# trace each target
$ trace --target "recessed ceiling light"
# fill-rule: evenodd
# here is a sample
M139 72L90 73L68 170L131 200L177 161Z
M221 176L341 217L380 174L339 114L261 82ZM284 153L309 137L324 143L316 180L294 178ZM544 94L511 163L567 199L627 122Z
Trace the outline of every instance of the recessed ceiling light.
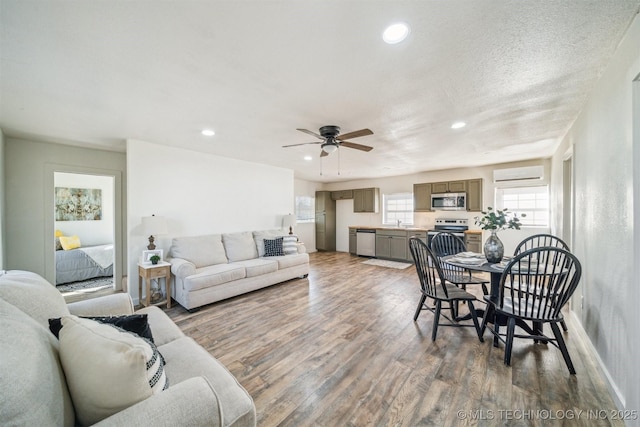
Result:
M383 39L386 43L391 44L396 44L401 42L408 36L409 32L409 26L405 23L400 22L400 23L393 24L386 28L383 34Z
M214 136L215 134L216 133L212 130L208 129L203 129L201 133L205 136Z
M462 128L466 126L466 123L461 121L460 121L452 124L451 127L453 129L458 129Z
M307 156L304 157L304 160L309 161L311 161L313 159L312 156L307 155Z

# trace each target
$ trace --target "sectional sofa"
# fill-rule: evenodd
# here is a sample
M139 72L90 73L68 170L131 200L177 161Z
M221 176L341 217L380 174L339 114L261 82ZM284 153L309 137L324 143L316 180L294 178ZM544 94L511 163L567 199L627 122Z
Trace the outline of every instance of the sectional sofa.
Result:
M59 291L39 275L24 271L0 271L0 397L0 426L65 426L84 425L117 426L221 426L250 427L256 424L255 407L252 398L225 367L192 339L184 335L163 311L156 307L150 307L134 312L131 297L123 292L67 305ZM128 318L143 317L152 341L83 316L107 316L124 314ZM50 331L49 319L60 319L59 339Z
M306 277L309 272L309 257L304 246L298 242L296 236L289 236L281 230L258 231L179 237L173 239L168 259L174 279L172 290L172 298L188 310L299 277Z

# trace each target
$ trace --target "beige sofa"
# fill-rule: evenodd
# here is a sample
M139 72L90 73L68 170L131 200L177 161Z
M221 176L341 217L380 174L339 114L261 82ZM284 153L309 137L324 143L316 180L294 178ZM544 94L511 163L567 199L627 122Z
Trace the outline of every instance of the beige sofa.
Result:
M23 271L0 272L0 426L69 426L83 424L92 424L107 426L176 426L180 425L255 426L256 418L253 400L227 369L192 339L184 335L176 325L158 307L150 307L136 312L147 315L155 343L163 361L168 387L125 408L110 408L112 399L131 392L131 388L108 380L118 376L111 372L105 373L115 359L137 353L119 351L117 355L102 361L97 360L109 345L72 347L68 321L99 323L73 316L100 316L130 314L134 312L131 299L128 294L116 294L67 305L56 288L36 274ZM97 400L113 414L106 416L88 411L84 395L78 396L75 381L91 380L100 376L108 378L91 392L104 393L105 397ZM64 318L59 341L49 330L49 318ZM110 333L126 334L128 338L144 342L151 349L153 345L135 335L102 325ZM82 423L82 419L95 421Z
M306 277L309 272L309 257L303 245L296 242L296 236L288 236L281 230L259 231L183 237L173 238L169 260L172 265L171 270L174 277L174 285L172 289L172 297L186 309L191 309L299 277ZM272 241L280 237L284 238L284 255L270 256L265 250L265 239Z

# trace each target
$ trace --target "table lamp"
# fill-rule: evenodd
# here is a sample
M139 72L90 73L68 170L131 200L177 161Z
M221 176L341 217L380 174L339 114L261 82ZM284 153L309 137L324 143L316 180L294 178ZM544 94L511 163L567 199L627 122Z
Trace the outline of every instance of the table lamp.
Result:
M156 247L154 243L154 235L168 234L168 231L165 217L152 215L151 217L142 217L142 225L144 234L149 235L149 244L147 247L148 250L154 250Z
M292 227L296 225L296 216L293 214L288 214L283 217L282 224L283 228L289 228L289 235L292 235L293 233Z

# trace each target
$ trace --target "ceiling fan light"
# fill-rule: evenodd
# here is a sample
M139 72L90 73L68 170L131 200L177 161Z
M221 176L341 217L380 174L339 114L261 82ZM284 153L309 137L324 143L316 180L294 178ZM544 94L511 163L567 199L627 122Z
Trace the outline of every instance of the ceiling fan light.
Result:
M334 144L329 143L325 143L321 145L322 150L328 154L330 154L334 152L338 149L338 146Z
M393 24L387 27L383 33L383 39L386 43L391 44L396 44L402 42L408 36L409 32L409 26L405 23L401 22L399 23Z

